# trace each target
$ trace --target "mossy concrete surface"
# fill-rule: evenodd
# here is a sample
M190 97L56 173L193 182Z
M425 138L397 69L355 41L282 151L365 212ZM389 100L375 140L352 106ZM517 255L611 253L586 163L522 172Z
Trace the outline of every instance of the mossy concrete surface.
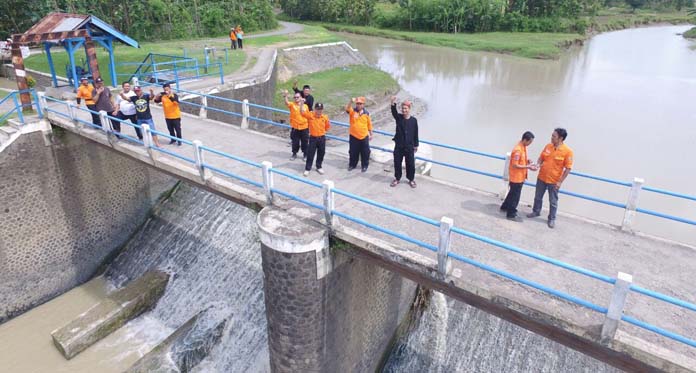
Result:
M70 359L144 312L154 305L163 294L169 279L169 275L160 271L149 271L123 288L111 293L107 298L79 316L63 327L56 330L51 333L55 345L66 359Z

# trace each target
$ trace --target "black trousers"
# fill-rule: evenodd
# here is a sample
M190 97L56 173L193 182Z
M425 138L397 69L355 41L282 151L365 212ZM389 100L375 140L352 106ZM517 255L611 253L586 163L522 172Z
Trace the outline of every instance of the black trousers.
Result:
M393 153L394 159L394 176L396 180L400 180L402 176L402 162L405 156L406 166L406 176L409 181L413 181L415 177L415 159L414 148L411 146L404 147L402 146L395 146Z
M89 110L91 110L90 114L92 119L92 123L97 126L101 128L101 121L95 105L86 105Z
M231 49L237 49L237 42L236 40L232 40L231 38Z
M308 144L307 153L307 158L305 168L306 171L310 171L313 163L315 152L317 156L316 161L316 168L321 170L325 152L326 140L325 136L316 137L310 136Z
M132 123L132 124L137 125L137 118L136 114L130 115L126 115L119 111L117 117L123 121L128 120ZM115 131L120 132L121 132L121 128L120 127L121 123L116 121L112 121L112 124ZM140 140L144 139L141 131L140 128L134 126L134 128L137 136Z
M517 208L520 199L523 183L517 183L509 182L509 191L502 205L501 204L501 209L506 210L508 217L515 217L517 214Z
M358 159L360 159L362 168L367 168L369 164L370 149L369 144L369 135L362 139L358 139L350 135L349 140L349 167L356 167L357 165Z
M296 154L301 148L303 155L306 155L309 138L309 129L298 130L293 128L291 131L292 149L292 153Z
M179 138L180 139L182 138L181 127L181 118L173 119L166 119L165 117L165 119L170 136ZM180 143L179 139L177 141Z
M243 39L237 39L237 42L239 49L243 49Z

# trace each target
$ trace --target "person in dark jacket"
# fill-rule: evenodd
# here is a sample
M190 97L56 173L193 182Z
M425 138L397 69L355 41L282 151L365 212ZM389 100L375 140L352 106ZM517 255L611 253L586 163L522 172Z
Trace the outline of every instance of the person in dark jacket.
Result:
M305 102L308 106L310 111L314 110L313 109L314 102L314 98L311 94L311 87L308 85L304 85L302 90L297 89L298 83L297 79L293 83L293 92L298 93L302 96L301 97L305 99Z
M394 138L392 139L395 143L393 154L394 156L394 179L389 186L394 187L399 184L402 176L402 162L405 156L406 166L406 174L409 184L412 188L416 188L415 175L415 157L419 144L417 119L411 116L410 112L412 104L409 100L405 101L401 103L402 114L397 113L396 96L391 96L391 111L396 123L396 129Z

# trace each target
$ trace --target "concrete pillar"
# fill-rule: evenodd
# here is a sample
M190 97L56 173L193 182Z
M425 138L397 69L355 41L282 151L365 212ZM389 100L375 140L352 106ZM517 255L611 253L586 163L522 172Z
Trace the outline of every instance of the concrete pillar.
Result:
M326 228L312 221L301 219L283 210L273 207L266 207L258 214L257 219L262 252L262 263L264 274L264 294L268 327L268 337L271 371L276 372L322 372L324 342L323 317L323 291L317 272L317 253L328 250L329 240Z
M645 180L636 177L633 181L627 200L626 205L624 216L621 227L621 230L631 232L633 231L633 223L636 215L636 211L638 200L639 194L641 190Z
M601 342L606 344L613 340L623 313L624 306L632 283L632 275L621 272L618 272L617 279L612 294L601 332Z
M502 199L500 200L505 199L506 196L508 191L509 177L509 170L511 159L511 154L509 151L506 155L504 165L501 190L499 194L499 198Z
M248 99L244 99L243 101L242 108L242 115L243 115L240 127L243 129L248 129L249 125L249 103Z

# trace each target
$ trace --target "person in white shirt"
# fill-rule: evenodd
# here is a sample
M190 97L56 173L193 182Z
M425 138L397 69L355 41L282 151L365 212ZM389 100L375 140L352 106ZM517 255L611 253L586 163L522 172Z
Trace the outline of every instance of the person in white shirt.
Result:
M135 105L134 103L128 100L123 99L122 95L117 95L118 114L118 118L124 121L128 120L135 125L137 121ZM128 98L135 96L135 93L131 89L131 85L127 82L122 83L122 94ZM134 127L137 136L140 140L144 139L140 128ZM114 130L118 126L117 132L120 132L120 123L116 121L112 121L114 126Z

